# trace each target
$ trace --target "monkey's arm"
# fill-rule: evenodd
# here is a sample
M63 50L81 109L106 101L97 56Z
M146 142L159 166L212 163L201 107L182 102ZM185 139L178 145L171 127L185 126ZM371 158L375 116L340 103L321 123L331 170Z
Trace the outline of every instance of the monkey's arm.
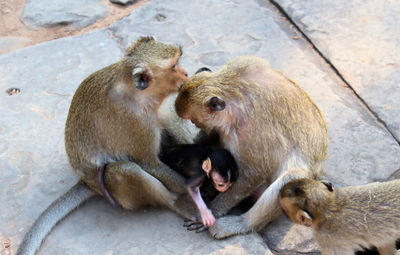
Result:
M223 239L234 235L246 233L255 230L259 230L276 218L281 214L281 209L279 203L278 197L280 189L288 182L291 180L299 178L312 178L313 176L312 172L306 169L295 168L286 171L267 188L252 208L244 214L239 216L228 216L217 219L216 223L213 227L209 229L212 236L217 239Z
M211 226L215 224L215 218L212 213L211 210L209 210L202 197L199 189L205 177L204 174L201 174L190 178L188 187L188 191L191 197L195 203L200 213L201 218L204 226L207 227Z

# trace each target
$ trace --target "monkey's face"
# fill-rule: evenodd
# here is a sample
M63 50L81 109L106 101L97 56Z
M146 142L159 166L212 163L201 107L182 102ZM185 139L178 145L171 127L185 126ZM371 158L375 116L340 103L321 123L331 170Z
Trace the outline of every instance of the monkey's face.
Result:
M174 58L170 59L168 64L164 71L164 77L166 77L166 81L167 85L171 88L172 91L177 92L179 88L183 85L184 82L188 80L188 76L186 70L185 70L179 65L180 53L179 51L176 56Z
M231 187L232 183L230 182L225 181L223 177L216 171L214 170L215 171L211 171L210 177L212 181L214 188L220 192L222 192L221 193L226 191Z
M154 66L152 74L153 79L152 80L156 82L153 86L149 86L149 89L152 89L156 91L165 91L169 93L177 92L184 82L188 80L188 76L186 71L179 65L180 53L179 51L171 58L163 60L158 61L158 66Z

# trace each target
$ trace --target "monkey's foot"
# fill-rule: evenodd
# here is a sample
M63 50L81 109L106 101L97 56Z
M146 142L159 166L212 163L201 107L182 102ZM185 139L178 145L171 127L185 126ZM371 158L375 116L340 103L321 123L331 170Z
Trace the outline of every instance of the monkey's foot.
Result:
M209 229L210 234L216 239L222 239L230 237L235 235L244 234L250 231L245 220L242 216L227 216L225 217L219 218L217 219L215 224L211 227Z

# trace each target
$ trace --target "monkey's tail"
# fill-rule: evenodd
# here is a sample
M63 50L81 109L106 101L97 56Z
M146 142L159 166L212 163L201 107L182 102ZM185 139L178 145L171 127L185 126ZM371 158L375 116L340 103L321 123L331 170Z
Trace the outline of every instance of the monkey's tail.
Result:
M50 205L39 217L34 223L28 232L25 236L16 254L19 255L34 255L39 248L42 242L57 223L65 217L71 212L86 201L97 194L88 188L83 182L79 182L74 186L66 193Z

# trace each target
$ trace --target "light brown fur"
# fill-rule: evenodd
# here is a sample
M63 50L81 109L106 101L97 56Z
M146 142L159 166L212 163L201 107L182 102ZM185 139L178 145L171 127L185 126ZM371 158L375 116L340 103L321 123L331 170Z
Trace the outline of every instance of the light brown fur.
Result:
M187 73L178 65L178 60L182 53L179 47L158 42L150 37L143 37L131 46L121 60L92 74L82 82L76 91L71 104L65 128L65 145L70 164L85 185L79 184L73 187L70 192L53 203L39 218L25 237L18 254L34 254L53 226L67 214L95 194L87 189L87 185L101 195L98 178L98 168L106 164L105 175L105 184L115 200L124 208L133 209L143 205L153 205L164 206L186 217L191 217L187 203L176 203L177 194L187 194L184 178L164 164L158 158L162 132L168 129L159 118L159 107L166 97L177 90L187 78Z
M179 86L187 79L185 71L178 66L179 70L172 70L171 66L177 61L181 53L178 47L163 44L149 38L141 38L127 50L125 57L120 61L96 72L83 81L77 90L72 101L65 129L65 137L66 149L71 165L85 183L98 192L97 169L101 164L108 164L106 170L106 183L116 200L125 208L130 209L145 204L159 204L159 193L148 192L152 186L143 185L142 180L147 172L163 183L170 191L184 193L184 180L160 161L158 157L162 129L157 116L158 108L166 96L178 90ZM136 89L132 77L132 70L139 64L145 64L146 72L151 78L148 88L141 90ZM141 169L146 172L141 173Z
M396 239L400 237L400 180L356 186L352 186L335 189L329 189L323 182L310 179L299 179L287 183L280 192L280 201L283 209L290 219L296 223L313 227L314 237L317 241L323 255L353 255L356 250L376 246L381 255L391 255L396 254L395 243Z
M215 130L220 134L223 145L234 154L240 166L238 179L227 192L221 193L211 204L211 209L215 215L222 215L244 198L252 193L260 186L264 184L270 185L254 206L246 213L240 216L221 217L210 230L211 234L216 238L223 238L261 228L280 214L278 199L278 193L281 187L290 179L303 177L316 177L321 175L323 164L327 156L327 131L321 112L306 93L296 84L280 73L270 68L265 60L255 57L239 57L234 59L215 73L207 72L199 73L188 80L181 89L175 104L178 115L183 118L190 119L199 127L208 132Z

